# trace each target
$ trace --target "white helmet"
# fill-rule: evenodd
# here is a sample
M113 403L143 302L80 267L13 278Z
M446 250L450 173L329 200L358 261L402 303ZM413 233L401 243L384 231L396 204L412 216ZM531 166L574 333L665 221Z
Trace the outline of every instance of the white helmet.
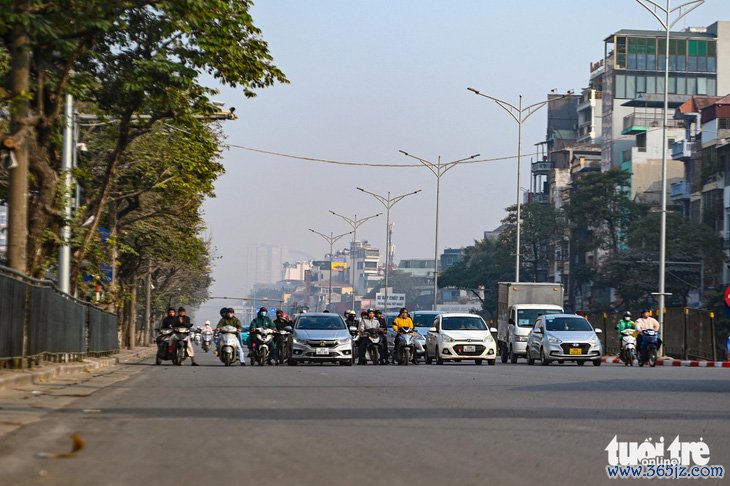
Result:
M211 325L211 321L210 320L206 320L205 323L205 325Z

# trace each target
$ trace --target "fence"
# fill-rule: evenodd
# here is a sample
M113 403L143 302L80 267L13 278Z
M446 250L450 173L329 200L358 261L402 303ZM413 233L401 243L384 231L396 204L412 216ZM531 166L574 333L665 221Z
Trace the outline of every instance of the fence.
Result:
M58 291L50 281L33 279L0 265L0 366L24 367L30 363L42 359L57 361L67 361L78 360L89 355L95 356L117 352L119 347L116 316Z
M716 360L717 356L714 315L711 311L691 309L672 308L666 310L662 337L664 354L675 358ZM588 314L588 319L594 326L603 330L602 340L606 354L618 354L620 347L620 342L615 328L622 314L606 313L598 313Z

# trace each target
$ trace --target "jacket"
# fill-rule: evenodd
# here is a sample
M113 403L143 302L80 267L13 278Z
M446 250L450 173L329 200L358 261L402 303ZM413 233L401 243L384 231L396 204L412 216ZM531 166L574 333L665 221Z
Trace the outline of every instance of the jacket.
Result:
M380 325L379 321L375 318L370 319L368 318L362 318L360 322L358 329L361 333L362 332L369 329L380 329Z
M240 321L237 317L227 318L225 317L220 319L216 327L218 329L219 329L227 325L229 325L237 328L239 331L242 330L242 325Z
M178 326L178 320L177 316L169 317L171 316L166 316L162 321L160 328L160 330L168 329L172 329Z
M626 329L636 329L636 326L635 326L633 321L629 319L628 320L620 319L616 327L617 330L620 335L622 331Z
M249 327L249 332L253 332L256 328L260 328L276 330L276 326L271 319L267 316L258 316L252 320Z
M394 319L394 322L392 326L393 330L398 331L399 328L408 328L413 329L414 327L413 320L409 317L402 318L399 316Z
M278 318L273 321L273 322L277 330L282 331L287 326L291 325L291 321L288 320L284 318Z

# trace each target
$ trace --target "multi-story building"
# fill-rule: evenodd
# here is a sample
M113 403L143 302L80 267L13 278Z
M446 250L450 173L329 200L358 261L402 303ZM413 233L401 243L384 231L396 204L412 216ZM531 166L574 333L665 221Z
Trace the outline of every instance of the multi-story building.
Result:
M426 277L433 278L435 265L433 259L423 258L415 258L413 259L403 259L399 262L398 269L410 274L415 277Z
M380 250L373 247L366 241L356 241L351 243L350 254L350 265L354 265L356 282L354 284L356 294L363 295L371 292L382 278L380 268Z
M266 245L251 245L246 248L246 253L245 264L243 270L243 280L245 287L244 291L246 294L253 289L256 284L274 284L280 280L283 263L288 260L288 249L286 246Z
M446 270L463 259L465 255L465 251L464 248L446 248L440 256L439 263L439 272L442 272Z

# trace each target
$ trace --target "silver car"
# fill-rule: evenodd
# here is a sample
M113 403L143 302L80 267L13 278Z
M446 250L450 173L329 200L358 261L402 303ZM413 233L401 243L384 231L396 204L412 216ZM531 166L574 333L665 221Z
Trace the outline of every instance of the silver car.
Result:
M288 361L288 365L296 365L301 362L336 362L342 365L350 366L353 364L352 343L351 336L345 322L341 316L331 313L307 313L300 314L295 318L292 335L292 354Z
M527 359L529 365L533 365L535 361L539 359L542 365L547 365L554 361L561 363L565 361L574 361L579 365L583 365L586 361L590 361L596 366L600 366L603 352L600 340L598 336L602 331L594 328L586 319L580 316L571 314L551 314L538 317L533 328L528 335L527 344Z

